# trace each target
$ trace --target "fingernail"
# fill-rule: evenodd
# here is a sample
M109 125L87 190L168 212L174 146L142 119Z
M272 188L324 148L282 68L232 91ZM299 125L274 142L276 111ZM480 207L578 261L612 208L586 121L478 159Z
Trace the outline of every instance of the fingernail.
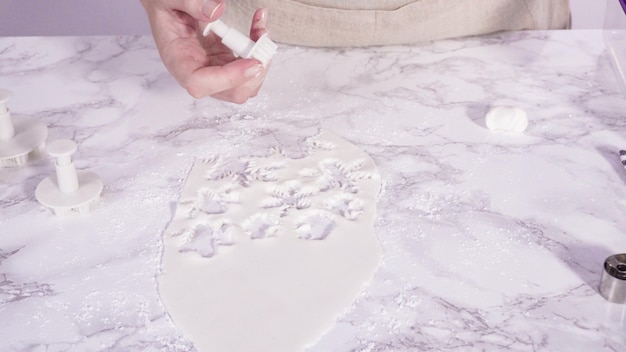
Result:
M252 26L252 30L256 32L259 36L264 33L267 32L267 19L266 10L264 9L259 9L255 14L255 15Z
M256 17L255 20L260 23L265 24L266 22L267 16L266 12L267 10L263 8L256 13Z
M244 72L244 76L247 78L253 78L257 77L261 74L263 70L263 66L261 65L255 65L250 67Z
M216 13L223 5L223 3L210 0L205 0L205 1L202 6L202 13L210 19L213 19L213 17Z

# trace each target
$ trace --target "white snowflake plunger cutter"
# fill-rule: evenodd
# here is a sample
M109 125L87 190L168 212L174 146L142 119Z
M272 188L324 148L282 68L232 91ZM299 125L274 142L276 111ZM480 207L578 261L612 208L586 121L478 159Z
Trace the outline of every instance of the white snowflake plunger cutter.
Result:
M4 89L0 89L0 167L25 165L32 154L39 152L44 147L48 132L47 126L43 123L33 118L22 116L14 121L12 120L10 112L6 105L12 95L10 91Z
M220 20L217 20L208 24L203 31L203 35L206 36L212 31L213 32L222 39L222 43L230 49L237 55L243 58L253 58L259 60L265 67L267 65L277 50L277 45L268 38L267 33L263 35L255 42L233 28L229 27Z
M66 215L72 212L85 213L89 212L93 204L98 200L103 189L103 181L95 174L88 171L76 171L71 155L77 150L77 146L75 142L71 140L56 140L48 145L47 150L49 154L57 159L55 165L56 174L46 178L37 186L35 195L38 201L43 205L52 209L57 216Z

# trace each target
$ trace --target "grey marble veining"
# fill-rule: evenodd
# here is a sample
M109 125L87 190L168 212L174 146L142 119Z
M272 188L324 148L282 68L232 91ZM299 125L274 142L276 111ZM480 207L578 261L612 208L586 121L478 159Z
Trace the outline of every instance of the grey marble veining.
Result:
M0 168L0 351L190 351L194 348L170 320L158 297L155 275L159 269L162 233L172 216L174 205L194 158L237 152L252 154L275 144L297 152L299 141L323 128L334 132L365 150L375 161L383 178L376 229L384 252L381 266L355 303L309 351L626 351L626 313L623 306L607 303L596 291L605 257L626 250L626 175L616 151L626 148L626 95L619 90L599 31L512 32L409 46L330 50L281 46L260 96L240 106L208 99L194 100L166 74L150 37L102 37L0 38L0 87L14 92L9 106L15 116L32 115L49 125L49 140L68 137L80 144L75 163L100 175L106 185L101 203L88 216L57 218L35 201L34 187L55 169L45 157L22 168ZM524 135L487 131L483 118L491 104L511 104L527 110L531 124Z

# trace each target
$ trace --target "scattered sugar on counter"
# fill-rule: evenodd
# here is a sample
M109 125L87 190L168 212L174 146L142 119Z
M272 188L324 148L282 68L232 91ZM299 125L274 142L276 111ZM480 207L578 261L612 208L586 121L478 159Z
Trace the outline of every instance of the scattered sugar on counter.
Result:
M497 130L521 133L525 131L528 126L528 120L526 112L522 109L518 107L506 106L495 106L490 109L485 118L485 122L488 129L493 130Z

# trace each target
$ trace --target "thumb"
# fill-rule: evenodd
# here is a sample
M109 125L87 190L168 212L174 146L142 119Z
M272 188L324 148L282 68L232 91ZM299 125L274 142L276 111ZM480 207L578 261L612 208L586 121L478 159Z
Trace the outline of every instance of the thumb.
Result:
M224 0L186 0L182 1L178 0L168 0L171 4L172 8L185 12L197 20L205 22L210 22L215 20L223 14L225 7Z

